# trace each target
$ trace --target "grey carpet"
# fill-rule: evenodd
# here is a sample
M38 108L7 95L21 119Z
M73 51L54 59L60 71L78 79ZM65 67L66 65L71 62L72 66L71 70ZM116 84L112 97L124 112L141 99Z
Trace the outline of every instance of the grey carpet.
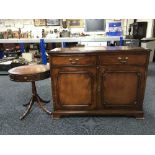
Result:
M21 115L25 108L21 105L27 102L31 95L31 88L29 83L19 83L10 81L8 76L0 76L0 134L3 135L37 135L70 135L74 134L81 135L97 135L101 134L106 135L125 135L123 134L130 135L144 135L142 134L148 135L155 134L155 64L151 63L149 67L147 82L144 103L145 120L137 120L131 117L107 117L103 116L97 117L64 117L58 120L54 120L48 115L43 112L37 107L35 106L30 114L23 121L19 120L20 115ZM37 82L38 93L44 98L51 97L50 79ZM47 107L51 109L51 104L48 104Z

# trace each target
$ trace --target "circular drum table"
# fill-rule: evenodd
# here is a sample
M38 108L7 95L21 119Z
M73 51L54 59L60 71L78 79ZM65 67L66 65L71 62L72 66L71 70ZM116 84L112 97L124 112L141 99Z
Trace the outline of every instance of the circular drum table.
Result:
M32 96L30 100L27 104L25 104L23 105L28 107L27 108L23 115L20 118L21 120L25 118L28 113L29 113L34 103L36 102L40 108L46 112L46 113L51 115L51 111L50 113L44 106L44 103L47 103L51 101L45 101L39 97L39 95L37 93L35 82L36 81L42 80L46 79L50 77L50 73L49 66L45 65L27 65L25 66L21 66L13 68L8 71L9 72L10 80L17 82L31 82L32 86Z

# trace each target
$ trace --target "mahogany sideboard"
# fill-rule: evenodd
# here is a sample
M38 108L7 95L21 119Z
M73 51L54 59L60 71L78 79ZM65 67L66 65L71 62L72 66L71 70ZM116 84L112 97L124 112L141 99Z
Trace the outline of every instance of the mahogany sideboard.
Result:
M48 53L49 57L51 77L51 82L53 101L54 110L53 111L53 117L58 118L64 115L114 115L133 116L137 118L143 118L143 101L144 97L147 74L149 60L150 50L148 49L128 47L77 47L73 48L57 48L52 50Z

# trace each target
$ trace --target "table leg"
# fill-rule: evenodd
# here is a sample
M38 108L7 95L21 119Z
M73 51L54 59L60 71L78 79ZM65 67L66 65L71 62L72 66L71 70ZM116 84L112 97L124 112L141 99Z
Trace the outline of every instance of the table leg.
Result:
M27 116L31 109L33 104L34 104L34 98L32 97L25 112L24 113L20 118L21 120L25 118Z
M38 96L36 88L35 82L32 82L32 94L34 95L35 99L35 100L40 108L48 114L52 115L51 114L51 112L47 110L44 106L43 102L47 102L48 101L44 101Z
M49 103L50 101L51 100L46 101L42 99L38 94L37 96L41 102L45 103Z
M52 113L44 107L44 105L41 100L40 100L38 96L37 97L37 102L39 107L48 114L51 115Z
M29 105L32 98L32 96L30 100L28 103L22 105L24 106L25 106L25 107Z
M51 112L47 110L44 106L44 103L47 103L51 101L46 101L39 97L39 95L37 93L35 82L34 80L32 83L32 96L30 100L27 104L25 104L23 105L28 107L27 108L23 115L20 117L21 120L25 118L27 116L31 109L35 101L37 103L40 108L48 114L51 115Z

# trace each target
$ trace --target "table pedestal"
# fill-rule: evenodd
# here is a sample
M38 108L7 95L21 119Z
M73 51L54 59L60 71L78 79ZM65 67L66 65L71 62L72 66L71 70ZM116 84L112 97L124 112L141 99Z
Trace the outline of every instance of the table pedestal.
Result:
M28 107L27 108L24 113L20 118L21 120L25 118L29 113L32 108L32 107L34 103L38 103L36 104L44 111L48 114L51 115L51 112L47 110L44 106L44 103L47 103L51 101L46 101L39 97L39 95L37 93L35 82L35 81L30 82L32 83L32 96L30 100L27 104L25 104L23 105Z

